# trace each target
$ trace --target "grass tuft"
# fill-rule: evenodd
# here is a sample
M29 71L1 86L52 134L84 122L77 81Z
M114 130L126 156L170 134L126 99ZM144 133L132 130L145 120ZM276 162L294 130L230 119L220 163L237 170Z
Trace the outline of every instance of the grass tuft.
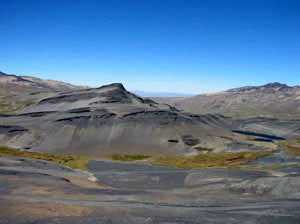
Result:
M58 155L41 153L24 151L22 150L12 148L4 146L0 146L0 156L7 156L18 157L27 158L38 159L47 161L70 167L70 168L74 169L78 169L82 170L87 171L87 169L85 165L90 161L87 157L78 156L66 155Z

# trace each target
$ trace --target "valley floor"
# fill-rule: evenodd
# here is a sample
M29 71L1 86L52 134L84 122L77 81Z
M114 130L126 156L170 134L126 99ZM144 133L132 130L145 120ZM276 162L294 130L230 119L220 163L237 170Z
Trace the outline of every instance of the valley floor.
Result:
M191 223L299 223L300 217L300 167L289 167L277 169L259 170L214 169L192 170L182 170L139 163L126 163L101 160L92 160L87 166L89 172L73 170L63 166L40 160L1 156L0 161L0 224L30 224L62 223L66 224L89 223L174 223L178 224Z

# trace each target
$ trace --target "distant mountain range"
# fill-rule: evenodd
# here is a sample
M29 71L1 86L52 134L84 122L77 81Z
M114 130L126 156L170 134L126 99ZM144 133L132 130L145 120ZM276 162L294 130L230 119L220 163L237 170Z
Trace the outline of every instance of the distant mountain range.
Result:
M235 118L239 119L255 117L272 117L284 119L300 119L300 86L290 86L276 82L260 86L248 86L210 94L203 94L192 97L172 97L174 98L167 97L151 98L155 101L161 103L165 103L185 111L199 114L214 113L218 113Z
M236 120L220 114L210 114L200 115L194 113L222 113L238 116L274 116L291 118L299 116L299 109L300 87L291 87L277 83L273 83L258 87L245 87L214 94L206 94L193 97L155 98L160 104L148 98L141 97L126 90L122 84L116 83L96 88L87 88L74 86L66 83L38 79L33 77L9 75L1 73L0 80L1 85L0 92L0 144L39 152L93 156L106 156L116 153L156 155L195 155L212 148L216 152L258 150L263 151L278 148L272 141L256 141L243 134L243 131L247 131L287 138L299 138L299 121L279 121L275 119L263 118ZM195 111L190 114L186 111ZM179 111L177 107L183 110Z
M276 82L260 86L247 86L239 88L230 89L225 91L214 93L197 95L162 92L157 93L140 91L132 91L139 96L150 98L156 102L163 104L167 104L183 111L198 114L216 113L225 115L237 119L243 119L255 117L267 117L283 119L300 119L300 86L290 86ZM21 95L36 92L55 92L80 90L88 88L84 86L76 86L68 83L52 80L45 80L28 76L23 76L11 75L0 72L0 113L16 113L26 106L35 102L35 99L25 98Z
M197 95L195 94L187 94L181 93L165 92L148 92L136 90L133 90L132 92L140 96L145 97L191 97Z
M19 76L11 74L7 74L0 71L0 85L2 88L5 87L16 87L26 89L37 90L42 91L46 90L55 91L64 91L80 89L84 88L86 87L80 86L76 86L68 83L52 80L45 80L29 76Z

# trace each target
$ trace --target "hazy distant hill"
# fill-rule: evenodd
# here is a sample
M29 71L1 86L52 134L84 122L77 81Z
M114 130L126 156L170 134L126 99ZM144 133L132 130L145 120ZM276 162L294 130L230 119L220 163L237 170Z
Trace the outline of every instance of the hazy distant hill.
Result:
M27 76L23 76L11 75L1 72L0 73L0 114L3 113L17 113L25 107L34 103L36 99L33 94L31 97L24 99L23 96L25 94L41 92L47 92L68 91L82 89L87 88L80 86L75 86L68 83L61 82L52 80L43 80L38 78Z
M6 74L0 71L0 86L3 87L21 87L25 89L40 90L62 91L81 89L86 87L72 85L68 83L52 80L45 80L29 76L20 76L8 74Z
M176 107L176 108L190 112L203 114L208 113L219 113L236 118L247 118L260 116L281 118L288 119L300 119L300 86L295 86L291 87L280 83L271 83L261 86L248 86L211 94L203 94L188 98L152 98L159 103L166 103Z

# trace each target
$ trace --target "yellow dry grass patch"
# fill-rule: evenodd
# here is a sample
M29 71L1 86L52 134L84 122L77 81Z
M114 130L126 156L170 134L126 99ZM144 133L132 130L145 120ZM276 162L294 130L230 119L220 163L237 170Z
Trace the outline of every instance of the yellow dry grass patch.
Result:
M183 169L194 169L217 168L239 168L239 165L256 160L257 158L269 155L275 151L257 151L255 152L249 151L247 152L230 152L214 154L204 154L193 156L183 157L167 156L163 156L152 160L150 163L155 164L163 165L167 165L171 167Z
M285 149L294 154L300 154L300 147L295 146L291 145L286 141L281 141L279 144L283 146ZM298 144L299 139L296 139L297 141ZM294 141L293 139L292 141Z
M65 155L58 155L41 153L24 151L22 150L12 148L3 146L0 146L0 156L8 156L19 157L37 159L48 161L62 165L67 166L73 169L78 169L82 170L87 171L87 169L85 165L90 161L88 157L79 156Z
M143 155L139 154L137 155L121 154L112 154L109 158L109 159L119 161L129 162L130 161L135 161L142 160L150 158L151 157L147 155Z
M292 139L292 141L296 143L300 143L300 138L296 138Z

